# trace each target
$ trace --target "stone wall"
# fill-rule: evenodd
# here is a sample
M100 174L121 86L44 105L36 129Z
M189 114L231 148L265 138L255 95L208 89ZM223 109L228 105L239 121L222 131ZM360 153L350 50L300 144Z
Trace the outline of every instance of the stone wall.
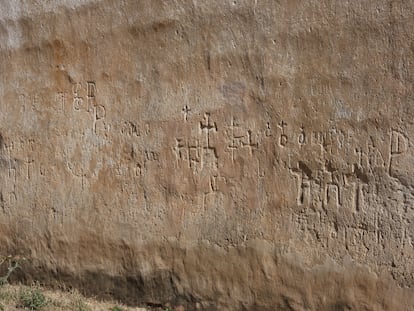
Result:
M12 1L0 0L0 252L23 254L31 259L20 275L27 280L36 279L50 285L64 282L103 297L114 297L133 304L182 303L190 310L412 310L414 278L414 95L414 3L410 1L383 1L149 0L101 1L79 0L51 1Z

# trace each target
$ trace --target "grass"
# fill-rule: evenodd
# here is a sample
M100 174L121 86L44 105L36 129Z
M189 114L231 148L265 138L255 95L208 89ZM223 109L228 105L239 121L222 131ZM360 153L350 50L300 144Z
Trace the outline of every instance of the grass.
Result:
M146 311L144 310L150 311L150 309L128 307L118 303L112 302L103 302L93 299L85 297L75 290L70 291L50 290L43 288L38 284L31 286L5 284L5 285L0 286L0 311L26 311L30 310L39 311Z
M30 310L40 310L45 307L48 303L48 300L38 287L34 287L36 288L25 288L21 290L20 295L20 302L23 307Z
M21 267L19 264L27 259L17 256L0 256L0 267L6 273L0 276L0 311L21 311L25 310L38 311L151 311L158 311L173 310L169 308L138 308L128 307L118 303L112 302L103 302L93 299L84 297L76 290L69 291L59 290L49 290L37 284L31 286L17 285L10 285L8 282L9 276L17 269Z
M92 299L85 298L77 290L67 291L63 291L57 290L53 291L42 288L38 283L31 286L17 285L10 285L8 282L10 275L17 269L21 268L21 262L27 260L23 257L19 256L0 256L0 268L6 271L4 275L0 275L0 311L21 311L25 310L40 311L118 311L163 311L173 311L169 308L164 309L160 308L153 309L149 308L133 308L110 302L102 302Z

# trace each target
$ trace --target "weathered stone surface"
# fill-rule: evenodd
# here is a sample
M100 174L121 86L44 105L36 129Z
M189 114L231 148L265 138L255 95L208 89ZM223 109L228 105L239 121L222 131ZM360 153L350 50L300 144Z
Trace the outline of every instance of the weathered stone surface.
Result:
M131 303L174 304L193 310L413 310L414 260L414 122L414 1L194 1L102 1L80 0L50 1L1 1L0 10L0 251L23 253L33 260L24 270L26 279L35 278L50 284L63 281L102 296L112 296Z

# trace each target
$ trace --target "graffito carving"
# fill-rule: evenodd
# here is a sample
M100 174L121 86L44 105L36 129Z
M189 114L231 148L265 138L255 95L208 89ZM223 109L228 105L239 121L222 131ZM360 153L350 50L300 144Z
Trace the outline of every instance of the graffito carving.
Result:
M106 111L105 106L101 105L96 105L92 107L93 113L93 129L95 134L97 134L97 127L98 123L102 123L104 126L105 128L104 120L106 116ZM106 131L106 128L105 129Z
M71 174L76 180L80 180L81 187L82 191L85 190L86 187L88 183L87 176L87 170L82 167L80 167L80 166L70 162L67 162L66 164L68 169Z
M197 171L197 168L200 167L200 170L203 165L202 160L202 155L201 157L202 151L202 147L200 144L199 139L196 139L192 140L188 145L188 153L189 167L194 169L192 170Z
M87 93L86 97L87 101L87 105L86 110L89 112L91 108L91 107L95 107L97 106L95 94L96 94L96 83L93 81L88 81L86 84L87 89Z
M298 142L301 147L305 144L306 144L307 140L306 139L306 135L303 124L300 129L300 133L298 137Z
M145 153L145 159L148 161L158 161L159 159L159 154L158 152L146 150Z
M253 151L258 150L259 146L259 135L254 133L251 129L247 129L241 124L237 122L236 118L233 115L230 121L230 125L227 127L226 134L230 142L227 146L227 149L230 153L232 162L234 162L236 153L244 149L247 149L250 156L253 156Z
M31 179L31 178L33 174L33 168L34 160L29 158L24 162L26 163L27 171L27 179Z
M384 168L386 164L384 158L384 157L380 150L373 145L372 143L369 143L368 148L368 152L369 164L370 168L374 168L372 169L379 168Z
M247 130L247 142L242 141L242 146L248 148L249 150L250 155L253 155L253 151L254 149L258 149L259 145L259 144L257 140L258 139L254 140L253 135L251 129Z
M391 130L390 139L390 147L389 154L390 152L389 159L388 167L388 171L392 176L393 171L393 167L395 162L404 157L407 152L409 144L409 141L407 136L401 132L393 129Z
M297 203L298 205L302 205L309 206L310 205L312 201L311 196L311 176L307 176L311 173L309 169L304 169L299 166L298 168L294 168L290 170L292 174L296 177L297 181Z
M328 163L324 168L325 173L329 176L325 184L324 206L328 207L338 207L342 206L341 188L340 185L342 185L341 180L343 176L335 169L331 167Z
M63 112L65 111L66 97L67 93L65 92L58 92L56 95L55 101L56 101L58 111Z
M185 105L182 109L182 112L184 116L184 121L188 121L188 117L189 113L191 110L188 106L189 105Z
M208 148L212 148L212 146L210 144L210 134L212 131L217 132L217 126L215 122L211 122L210 115L211 114L207 113L204 116L204 120L200 122L200 127L201 131L205 132L206 138L206 147Z
M120 132L125 135L130 136L128 137L137 136L135 137L141 136L141 132L138 126L133 122L129 121L125 121L122 125Z
M187 161L189 164L189 152L188 147L185 142L184 138L176 138L176 144L173 148L173 151L176 157L177 162L180 163L180 161Z
M81 90L82 88L82 84L78 82L76 83L74 83L72 87L73 101L73 107L75 111L80 111L83 105L83 99L80 95Z
M278 126L281 130L281 133L279 139L279 144L281 147L285 147L287 145L288 141L288 137L285 132L286 131L287 123L286 123L282 120L278 125Z
M225 187L223 187L227 182L226 178L222 176L217 175L213 175L211 176L210 177L210 184L211 190L212 192L216 192L223 189Z
M105 133L109 130L109 126L105 123L106 113L106 107L103 105L98 103L96 98L97 94L97 87L95 81L88 81L84 83L80 82L76 82L72 84L73 105L74 111L79 112L84 111L92 116L92 129L95 134L99 134L100 130L98 130L98 126Z
M268 122L266 123L265 136L268 137L272 136L272 132L270 124L270 122Z
M202 121L199 122L198 129L198 135L195 137L187 137L189 138L177 137L175 140L175 146L172 148L175 155L178 166L181 166L181 163L186 163L185 166L192 169L193 173L198 174L204 169L213 170L218 167L217 166L218 157L216 148L211 141L211 135L218 133L217 124L211 121L211 117L209 113L206 113Z
M391 132L390 141L390 149L391 155L398 155L402 154L406 152L408 147L408 139L406 135L396 130L392 130Z
M231 118L230 131L231 131L230 136L231 141L230 145L228 145L229 150L230 148L232 162L234 162L235 157L234 156L235 150L239 148L240 143L240 139L244 136L235 131L236 126L238 129L238 125L235 122L234 117Z

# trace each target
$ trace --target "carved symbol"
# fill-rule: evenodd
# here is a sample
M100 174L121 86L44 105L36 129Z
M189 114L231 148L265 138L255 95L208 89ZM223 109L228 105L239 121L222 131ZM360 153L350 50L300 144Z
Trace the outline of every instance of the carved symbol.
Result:
M189 153L187 148L185 145L184 139L182 138L176 138L176 145L174 148L175 153L177 161L181 160L188 161L189 161Z
M242 142L242 146L244 147L248 147L251 155L252 155L253 149L253 148L257 149L258 147L258 142L254 143L253 142L252 135L252 131L250 130L248 130L248 139L247 143Z
M20 94L18 99L19 103L21 106L22 113L23 112L27 111L26 110L26 105L27 107L26 101L27 103L26 96L24 94Z
M259 159L257 159L257 177L261 178L265 177L265 170L263 168Z
M402 133L396 130L392 130L390 140L390 152L388 168L389 174L391 174L394 165L393 160L404 155L407 152L408 148L408 138Z
M37 94L35 94L32 99L32 109L35 110L39 109L39 108L41 105L41 99L42 101L41 97Z
M393 130L391 136L391 145L390 149L391 151L391 155L395 155L405 153L407 149L407 138L401 133L397 131Z
M204 130L206 137L205 135L206 141L206 145L202 145L201 155L201 159L200 163L201 165L201 169L203 169L205 163L208 168L208 166L213 167L217 165L217 155L216 148L212 146L211 145L210 140L210 136L211 132L217 132L217 126L215 122L211 122L210 115L210 113L205 113L203 121L200 121L200 128L203 133Z
M188 115L191 110L188 106L187 104L186 107L185 105L182 109L182 113L184 114L184 121L187 121L188 119Z
M150 124L148 122L147 124L146 122L144 131L145 135L149 135L151 132Z
M355 153L358 157L358 161L357 164L359 168L366 167L362 164L364 163L368 164L368 157L366 153L362 150L363 149L358 147L354 149Z
M329 165L323 169L328 173L329 177L329 179L325 185L324 204L324 206L332 206L332 205L336 207L342 206L341 189L339 183L340 175L338 171Z
M355 163L350 174L344 174L344 185L352 185L351 192L351 207L352 211L356 211L357 212L364 209L365 199L365 194L368 190L368 185L369 181L368 176L364 173L362 168Z
M287 135L285 133L285 127L287 126L287 122L286 124L283 120L278 124L278 126L281 130L282 131L281 135L279 139L279 145L283 147L285 147L287 145L288 139Z
M15 192L16 191L13 191L9 193L9 203L10 205L14 205L17 201L17 196Z
M235 122L235 120L233 116L231 119L230 130L231 128L231 140L232 138L231 144L227 147L231 150L231 154L232 162L234 162L234 153L237 148L238 150L238 146L236 143L240 137L235 135L235 128L237 125Z
M75 83L72 88L73 96L74 96L73 103L74 110L78 111L80 110L83 103L83 99L80 95L80 91L82 87L81 83Z
M266 124L265 136L268 137L272 136L272 134L270 124L268 121Z
M303 205L308 206L311 202L311 182L308 176L303 172L302 173L302 174L298 176L300 178L300 182L299 182L297 199L298 205Z
M224 189L220 189L227 183L227 179L226 178L221 176L218 174L219 175L214 175L210 176L210 191L212 192L216 192L221 190L219 189L223 190Z
M9 179L11 179L13 183L16 183L16 178L17 180L16 173L16 169L14 164L12 165L13 160L9 160L8 162L9 164L8 171L8 175Z
M326 192L326 200L325 202L328 207L330 204L334 204L337 207L341 205L340 194L340 189L337 183L333 182L329 182L327 185Z
M292 216L292 220L297 229L303 232L306 231L307 231L308 223L308 215L303 212L299 212L298 214L293 214Z
M370 167L374 168L379 167L385 167L385 162L383 157L381 153L374 145L375 144L370 143L368 146L368 151L369 163Z
M226 131L226 135L230 138L230 142L227 146L230 152L232 161L233 163L235 159L235 154L236 150L240 150L242 148L247 148L251 157L253 154L253 150L258 149L259 145L258 138L259 134L255 134L254 134L252 130L248 129L247 130L242 126L236 122L236 120L232 115L231 121L228 127L230 129ZM262 134L261 130L260 134Z
M211 131L216 131L217 129L215 123L212 124L207 116L204 121L200 122L200 128L203 133L204 130L206 135L205 140L203 140L192 138L190 142L183 138L176 138L176 142L174 148L173 146L173 151L177 160L177 163L179 166L181 161L188 163L188 167L193 169L193 173L198 173L205 168L210 169L217 169L217 161L218 159L216 149L215 147L211 146L209 136Z
M158 161L159 159L159 154L158 152L150 151L145 151L145 157L147 161Z
M301 146L302 147L306 142L306 136L303 125L301 127L301 133L299 134L298 141Z
M368 191L367 190L367 185L360 182L358 182L355 189L355 202L354 200L355 210L358 211L364 209L364 203L365 201L364 196L364 192Z
M96 106L95 93L96 95L96 86L95 82L91 81L88 81L87 84L87 109L88 113L90 111L90 107L92 107Z
M312 138L313 144L317 144L323 147L326 145L327 135L327 133L325 132L313 132L313 140Z
M197 164L197 163L201 163L202 166L201 159L201 147L197 138L195 141L195 144L192 144L188 146L189 153L188 158L189 156L189 161L190 167L195 168L196 168Z
M30 179L31 177L31 173L33 169L32 169L34 161L33 159L27 159L27 161L25 161L25 162L27 166L27 178Z
M141 176L142 174L142 169L141 164L137 163L135 168L133 168L133 170L135 177Z
M67 162L67 167L69 170L69 171L74 177L82 179L81 180L81 183L82 191L83 189L84 191L87 180L87 175L83 168L77 169L76 165L69 162Z
M311 176L312 172L308 167L301 162L299 162L297 167L290 170L291 174L297 178L297 204L300 206L308 206L312 203L311 182Z
M200 124L200 128L201 130L206 132L206 135L207 147L210 148L210 132L213 131L217 132L217 127L215 122L211 123L210 119L210 115L209 113L205 113L204 117L204 121L201 121Z
M106 109L103 105L99 105L97 106L96 107L96 120L100 120L104 118L105 118L106 114Z
M135 123L129 121L125 121L121 128L121 133L125 135L132 136L140 136L140 131Z
M60 106L59 108L61 112L64 112L65 108L66 96L66 92L58 92L56 95L56 101L59 106Z
M96 135L97 131L97 121L104 119L106 115L106 110L104 106L102 105L98 105L93 107L94 115L93 126L94 132Z

